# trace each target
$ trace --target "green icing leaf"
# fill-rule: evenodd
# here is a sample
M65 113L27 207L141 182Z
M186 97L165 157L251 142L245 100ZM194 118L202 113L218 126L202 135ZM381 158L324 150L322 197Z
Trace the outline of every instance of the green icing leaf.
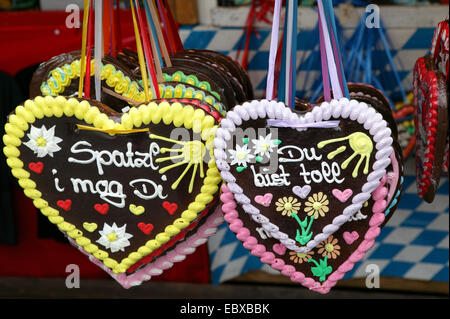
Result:
M315 267L311 267L311 271L314 276L319 277L319 281L321 282L325 281L327 276L332 273L332 267L328 265L327 264L327 256L325 256L325 258L320 260L318 264L314 259L309 259L308 262L312 262L316 265Z
M245 169L246 169L246 167L240 166L239 165L236 169L236 171L240 173L241 172Z

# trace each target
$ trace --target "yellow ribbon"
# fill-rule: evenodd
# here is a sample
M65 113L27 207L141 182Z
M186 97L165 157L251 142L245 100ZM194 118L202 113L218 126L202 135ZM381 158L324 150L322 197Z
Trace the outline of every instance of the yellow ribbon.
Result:
M84 0L84 11L83 20L82 39L81 60L80 72L79 85L78 97L81 98L83 97L84 74L85 70L86 60L86 53L87 31L89 15L90 1L91 0Z
M130 0L133 22L135 34L137 50L140 67L143 81L145 100L148 101L150 100L149 95L149 91L147 74L145 61L143 53L142 44L141 45L140 35L137 23L133 1L134 0Z
M77 124L77 128L81 130L94 131L111 134L130 134L144 132L148 132L150 128L140 129L118 129L114 128L108 129L104 129L88 126Z

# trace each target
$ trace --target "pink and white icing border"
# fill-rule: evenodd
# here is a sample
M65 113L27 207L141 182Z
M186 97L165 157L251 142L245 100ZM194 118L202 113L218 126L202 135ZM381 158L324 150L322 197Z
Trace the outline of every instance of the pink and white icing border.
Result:
M156 257L154 261L137 270L137 271L130 275L122 274L116 274L99 260L77 245L73 239L69 239L72 245L76 246L80 251L89 257L90 261L100 267L124 287L127 289L131 287L140 285L143 282L162 274L166 270L171 268L173 264L184 260L186 256L195 252L197 247L207 242L207 238L215 234L219 225L224 221L223 214L220 204L215 210L214 213L207 217L207 219L203 225L199 227L196 233L190 236L182 242L177 244L171 251L162 256Z
M262 100L256 100L239 105L227 113L216 133L214 141L214 156L222 177L227 184L228 189L232 192L237 202L242 205L245 212L251 215L252 219L259 223L272 237L277 239L289 249L297 252L304 253L308 252L339 229L349 218L359 211L364 203L370 198L372 193L380 184L380 180L386 173L386 167L391 163L390 156L393 153L391 131L380 113L365 103L344 98L328 102L324 102L319 106L314 107L312 111L300 116L294 113L281 102ZM231 172L227 159L227 141L231 140L237 126L241 125L243 121L254 120L259 118L281 120L306 124L340 118L353 120L363 125L366 130L370 133L375 143L376 153L375 158L376 160L372 167L373 171L367 176L367 181L362 187L361 192L352 198L352 204L346 207L341 214L333 219L332 223L323 228L322 232L318 234L303 247L297 246L296 241L283 232L266 217L262 215L259 209L250 204L251 200L245 195L243 189L236 183L236 179Z
M379 186L373 193L372 197L375 201L372 210L373 214L369 222L370 227L364 235L364 239L357 248L344 263L339 266L322 284L311 277L306 277L304 273L296 270L294 266L290 265L286 265L282 259L276 258L274 253L267 251L264 245L258 243L258 239L250 235L250 230L244 226L239 214L236 210L237 205L233 195L224 183L222 187L221 201L223 202L222 209L225 214L224 218L228 223L231 230L235 233L237 238L243 242L243 246L250 251L252 255L259 257L262 262L281 272L281 274L289 278L294 282L299 283L305 287L322 294L327 294L334 285L345 276L345 274L353 268L355 263L363 259L366 253L374 244L375 240L380 233L380 226L383 222L385 218L384 211L388 205L385 199L388 189L384 186L388 176L384 176L381 181Z

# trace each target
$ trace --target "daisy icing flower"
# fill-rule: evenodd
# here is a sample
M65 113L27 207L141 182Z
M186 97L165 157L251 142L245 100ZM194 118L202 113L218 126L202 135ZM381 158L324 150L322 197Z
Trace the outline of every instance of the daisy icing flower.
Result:
M305 207L304 211L309 215L307 216L314 216L315 219L319 218L319 214L322 217L326 216L325 215L329 210L329 202L326 195L321 192L318 193L313 195L309 197L307 202L305 203Z
M111 252L124 251L124 248L130 245L129 239L134 236L125 232L126 228L126 224L119 228L115 223L111 226L105 223L103 227L103 230L99 231L101 236L96 242L102 245L106 248L111 250Z
M231 157L232 161L230 165L234 165L237 164L240 166L247 167L247 165L254 157L254 156L250 154L250 150L248 149L248 145L243 145L242 147L238 145L236 145L236 150L229 150Z
M53 153L59 151L61 148L57 144L63 140L60 138L55 136L55 126L51 127L48 131L44 125L39 129L33 126L31 126L30 134L26 134L30 140L24 143L24 145L31 149L39 158L44 157L47 155L53 157Z
M265 137L259 136L259 138L257 139L253 139L252 142L254 145L255 155L265 156L269 157L271 152L272 152L274 147L275 147L279 144L276 140L272 140L272 132Z
M300 210L301 203L295 198L290 196L291 197L287 197L279 198L275 204L276 204L276 211L281 212L282 212L282 216L283 215L291 216L291 214L296 213Z
M332 234L329 238L318 244L317 248L319 248L318 253L322 255L323 257L327 256L328 259L336 259L340 254L340 245L338 245L338 239L333 237L333 235Z
M309 251L309 252L305 254L303 253L299 253L292 251L290 252L289 253L289 259L293 261L295 263L302 263L307 261L312 258L312 255L314 255L314 251Z

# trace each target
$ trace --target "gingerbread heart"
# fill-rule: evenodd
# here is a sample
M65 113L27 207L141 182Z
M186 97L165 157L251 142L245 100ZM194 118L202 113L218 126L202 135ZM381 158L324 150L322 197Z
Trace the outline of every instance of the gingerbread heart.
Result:
M252 255L259 257L262 262L267 264L291 280L319 293L326 294L349 271L353 268L355 263L361 260L369 249L373 246L376 238L380 233L380 226L384 219L383 211L387 203L385 198L369 199L358 213L341 226L339 230L321 242L312 250L306 253L300 253L290 250L280 249L278 240L272 237L269 232L265 229L248 214L243 209L235 200L233 193L223 184L221 198L224 217L230 228L243 243L244 247L250 251ZM383 186L388 177L384 176L375 193L384 195L388 190Z
M246 213L272 236L289 249L298 253L307 253L335 232L347 221L357 213L370 198L373 192L379 185L391 161L390 157L393 152L391 132L382 116L369 105L353 100L342 99L323 103L302 116L295 114L282 103L264 100L247 103L237 106L222 120L214 141L215 147L214 153L217 165L225 182L239 204ZM294 185L309 185L312 189L305 200L297 197L291 190ZM254 201L255 196L269 192L273 197L273 204L268 207L257 205ZM335 189L343 190L350 189L352 193L348 200L343 202L332 194Z
M36 207L70 239L72 243L98 261L112 273L124 276L130 276L150 262L154 262L189 236L193 236L206 221L210 210L217 201L218 189L221 179L212 156L213 137L217 124L216 119L203 109L188 103L157 101L142 105L123 114L117 113L105 106L92 106L89 101L46 96L27 101L11 114L5 127L4 152L13 175L18 179L26 195L32 199ZM28 164L37 161L44 163L42 172L38 174L29 168ZM171 216L163 206L164 201L177 204L178 208ZM141 205L145 210L139 214L132 213L129 208L132 203L136 209Z
M414 95L415 117L416 167L416 182L419 196L427 202L431 203L434 199L436 191L439 185L440 177L445 159L445 149L447 144L448 128L448 112L447 108L448 98L448 94L444 76L436 67L431 57L427 56L418 59L415 65L413 79Z

